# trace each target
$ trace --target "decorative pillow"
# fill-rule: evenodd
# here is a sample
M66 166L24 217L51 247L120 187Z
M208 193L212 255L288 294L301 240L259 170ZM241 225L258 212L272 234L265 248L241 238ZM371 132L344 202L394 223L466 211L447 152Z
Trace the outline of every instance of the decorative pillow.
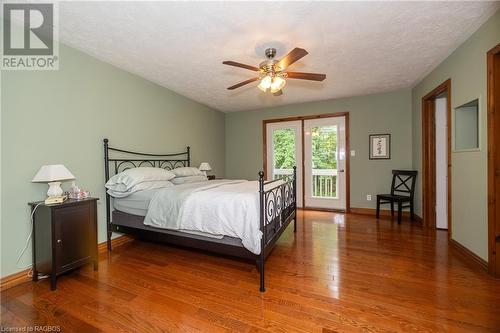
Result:
M177 177L181 177L196 176L203 175L203 174L198 168L194 167L179 167L181 168L176 168L170 171Z
M171 180L172 183L176 185L191 183L208 181L208 178L204 175L197 175L195 176L177 177Z
M115 175L109 179L105 186L110 190L123 192L128 190L134 186L140 183L147 181L167 181L172 179L176 176L170 171L162 168L146 167L140 167L138 168L134 168L128 169L122 172Z
M113 197L118 198L123 198L128 196L136 192L144 190L156 189L174 186L172 182L164 180L156 181L145 181L137 184L133 186L129 189L124 191L109 189L108 188L107 193Z

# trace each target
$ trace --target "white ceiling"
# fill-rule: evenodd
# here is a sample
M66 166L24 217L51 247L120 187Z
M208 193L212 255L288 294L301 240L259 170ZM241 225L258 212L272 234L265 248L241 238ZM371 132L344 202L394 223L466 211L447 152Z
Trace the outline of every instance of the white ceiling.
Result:
M201 103L225 112L254 109L272 106L389 91L413 86L445 58L496 11L499 2L77 2L61 2L60 7L60 39L65 43L100 59L152 81ZM304 47L310 54L291 66L290 70L323 73L328 75L324 82L315 82L289 79L283 95L278 97L262 93L253 83L233 91L225 90L229 86L254 76L254 72L222 65L222 60L232 60L256 66L264 59L264 49L270 46L277 48L277 58L281 58L294 47Z

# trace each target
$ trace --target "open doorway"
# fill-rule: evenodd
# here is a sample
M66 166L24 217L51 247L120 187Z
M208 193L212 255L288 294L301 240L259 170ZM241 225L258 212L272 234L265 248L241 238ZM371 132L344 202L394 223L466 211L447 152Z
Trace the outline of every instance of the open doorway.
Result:
M488 95L488 190L488 241L489 245L488 268L490 274L495 276L500 277L500 211L500 119L500 43L496 47L489 51L487 55Z
M451 80L447 80L433 90L422 98L422 155L423 163L422 167L423 179L422 183L423 201L423 219L425 226L432 228L448 229L448 237L451 237L451 126Z
M448 212L447 210L448 194L447 182L448 174L447 170L448 166L448 157L447 148L448 141L447 134L449 125L447 119L447 106L448 102L447 95L444 91L442 94L436 97L435 104L435 126L436 148L435 152L436 160L436 228L446 230L448 229Z

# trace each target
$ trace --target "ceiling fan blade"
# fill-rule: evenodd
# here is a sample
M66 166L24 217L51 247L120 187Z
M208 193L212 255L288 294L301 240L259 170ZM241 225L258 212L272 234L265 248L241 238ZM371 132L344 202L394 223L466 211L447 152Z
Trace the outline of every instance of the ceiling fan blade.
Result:
M278 66L283 70L295 62L307 55L308 53L305 49L299 48L295 48L291 51L283 58L278 62Z
M273 96L279 96L283 95L283 90L282 89L278 91L274 93L273 92Z
M232 61L223 61L223 64L231 66L239 67L242 68L254 71L259 71L259 68L252 66L236 62Z
M259 77L255 77L239 83L234 85L227 88L229 90L233 90L240 87L255 81L259 80Z
M316 81L321 81L325 80L326 76L325 74L308 73L298 72L287 72L287 77L293 79L300 79Z

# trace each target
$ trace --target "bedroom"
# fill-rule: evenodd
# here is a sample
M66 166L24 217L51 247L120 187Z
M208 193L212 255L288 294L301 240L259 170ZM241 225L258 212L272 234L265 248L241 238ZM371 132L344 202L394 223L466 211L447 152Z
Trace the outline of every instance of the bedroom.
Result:
M35 6L30 38L48 41L36 29L43 24L35 19L52 17L53 53L54 67L43 61L14 70L6 59L31 59L6 53L6 36L13 41L23 35L24 7L9 11L2 2L1 141L1 227L2 329L52 327L65 331L298 331L302 332L391 331L499 331L499 280L493 276L500 270L496 252L500 224L495 223L498 159L496 149L500 131L491 110L499 90L495 77L500 39L500 2L274 2L264 5L259 2L49 2L52 16ZM231 215L250 214L237 220L252 226L253 246L240 246L244 238L213 231L217 237L175 234L172 227L149 233L142 222L152 201L148 201L139 220L117 217L116 198L106 196L105 183L121 170L114 159L153 165L166 195L184 188L194 189L188 197L199 197L182 222L204 229L216 225L202 222L205 215L214 213L216 223ZM405 208L401 223L383 204L380 218L376 219L377 195L390 192L393 170L414 170L414 220ZM245 80L267 78L267 72L223 64L227 60L255 67L262 63L281 64L290 52L297 57L286 64L282 94L259 90L257 80L233 90L226 89ZM62 190L71 191L72 180L96 199L37 206L32 221L29 203L46 199L49 182L63 181ZM40 264L38 281L33 283L33 253L84 255L86 264L53 274ZM35 223L66 207L68 220L81 222L82 234L73 226L67 230L68 241L55 237L37 243L41 249L32 251L33 241L52 228ZM208 174L213 179L198 183L169 185L183 176L161 171L169 162L198 178ZM445 141L440 147L433 113L443 96L450 126L439 133ZM327 139L335 127L334 151L317 151L315 137L318 127ZM274 188L280 190L279 215L266 204ZM474 147L459 148L460 133L472 134ZM324 74L326 78L303 80L294 78L295 72ZM56 165L63 165L67 176L49 179ZM265 172L261 180L285 179L265 185L259 194L259 171ZM439 146L449 158L439 174ZM70 212L81 204L85 211L85 220ZM287 162L275 165L281 147ZM446 214L444 218L431 208L439 203ZM377 157L373 145L386 143ZM287 140L273 140L279 134L290 135ZM261 226L261 214L272 216ZM475 113L462 111L475 104ZM463 114L476 117L459 122ZM159 203L158 214L169 207ZM130 154L112 149L143 153L147 155ZM444 185L444 204L439 193ZM241 240L226 244L221 239ZM90 245L79 251L76 244Z

